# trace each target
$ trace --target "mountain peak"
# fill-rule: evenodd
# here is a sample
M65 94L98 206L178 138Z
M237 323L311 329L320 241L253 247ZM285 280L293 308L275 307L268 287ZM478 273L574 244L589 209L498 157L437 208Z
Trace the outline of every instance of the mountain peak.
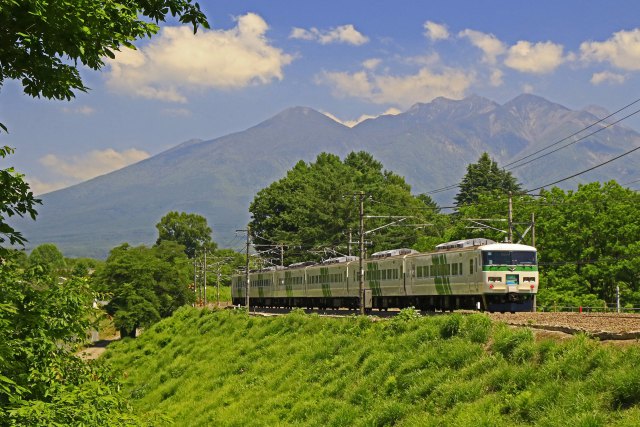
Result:
M256 126L256 128L289 125L297 123L303 123L307 126L313 124L330 124L342 127L346 127L313 108L301 106L296 106L284 110Z
M498 104L486 98L473 94L465 98L458 100L442 97L438 97L434 99L429 103L418 103L413 105L407 112L409 115L422 116L433 119L435 118L462 119L471 115L482 114L497 108Z

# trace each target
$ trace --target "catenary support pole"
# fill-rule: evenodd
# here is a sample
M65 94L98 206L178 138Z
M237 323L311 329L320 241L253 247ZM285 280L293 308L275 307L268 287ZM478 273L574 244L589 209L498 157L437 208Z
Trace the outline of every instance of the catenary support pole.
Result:
M363 315L365 314L365 309L364 272L364 201L365 195L363 191L359 193L360 198L359 203L359 224L360 228L359 247L359 302L360 314Z

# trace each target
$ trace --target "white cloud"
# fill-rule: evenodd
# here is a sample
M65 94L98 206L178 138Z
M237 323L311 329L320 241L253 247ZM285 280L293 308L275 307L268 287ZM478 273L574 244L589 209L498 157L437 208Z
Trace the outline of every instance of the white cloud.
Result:
M359 46L368 42L369 38L357 31L353 25L349 24L330 29L331 30L320 30L314 27L313 27L308 30L300 28L294 27L289 37L293 39L299 39L319 42L320 44L343 43Z
M35 195L40 195L64 188L74 184L73 182L67 181L55 181L46 182L42 181L37 178L27 177L28 182L31 190Z
M529 94L534 92L534 87L530 84L523 84L522 88L522 92L525 93Z
M550 42L545 42L533 43L526 41L520 41L509 48L505 61L505 65L517 71L538 74L542 74L551 72L564 62L563 53L563 46Z
M498 69L494 69L491 73L490 78L490 82L491 86L497 87L502 85L503 83L503 74L502 70Z
M402 111L396 108L389 108L384 112L378 115L371 115L363 114L358 118L354 120L342 120L332 114L328 112L322 112L324 114L337 122L342 124L348 127L353 127L362 122L368 119L373 119L381 116L388 115L397 115L402 113Z
M451 98L462 98L473 80L474 76L457 69L446 69L440 73L433 72L427 68L422 68L416 74L399 76L368 74L364 71L354 73L342 72L325 72L317 78L317 82L326 84L332 87L334 95L338 97L355 97L365 99L378 104L393 104L406 108L417 102L428 102L439 96Z
M585 61L608 62L617 67L625 70L634 71L640 70L640 29L635 29L630 31L622 31L614 33L611 38L603 42L584 42L580 45L581 57Z
M440 55L436 52L432 52L424 55L413 56L404 58L400 58L400 61L410 65L414 65L425 66L429 67L438 65L441 61Z
M597 85L604 83L616 84L620 84L624 83L626 79L625 75L618 74L607 71L602 72L593 73L591 80L590 80L592 84Z
M95 113L95 109L89 106L84 105L86 106L70 107L63 107L62 110L64 113L71 114L76 114L88 116L93 114Z
M372 59L365 60L362 64L365 69L369 70L373 70L375 69L381 64L382 60L378 58L370 58Z
M185 103L187 99L185 92L206 89L237 89L256 84L267 84L274 80L283 80L283 68L293 60L292 56L271 45L265 36L269 25L259 16L252 13L237 18L237 26L229 30L210 30L200 29L195 35L189 26L171 27L163 27L159 35L153 38L149 45L137 50L124 49L117 53L115 60L109 60L108 85L115 90L142 97L173 102Z
M136 149L130 149L119 152L113 149L107 149L105 150L95 150L79 155L75 155L65 159L53 154L49 154L39 159L39 162L53 173L61 176L71 183L87 180L92 178L121 168L131 164L148 158L149 154L144 151Z
M495 64L497 56L506 53L506 47L504 43L498 39L492 34L488 34L469 29L465 29L458 34L459 37L468 38L471 44L483 51L483 61L490 64Z
M449 32L447 26L443 24L439 24L431 21L427 21L424 23L425 35L427 37L432 41L443 40L449 38Z

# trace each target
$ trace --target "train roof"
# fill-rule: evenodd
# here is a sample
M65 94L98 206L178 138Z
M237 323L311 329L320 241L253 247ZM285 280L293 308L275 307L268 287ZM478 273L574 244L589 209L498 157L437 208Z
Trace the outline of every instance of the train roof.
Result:
M489 239L483 238L476 238L472 239L466 239L453 241L440 244L436 245L436 250L439 251L457 249L461 249L480 246L497 243L494 241Z
M510 243L496 243L492 244L485 245L480 247L481 250L486 251L537 251L535 247L527 245L518 244Z

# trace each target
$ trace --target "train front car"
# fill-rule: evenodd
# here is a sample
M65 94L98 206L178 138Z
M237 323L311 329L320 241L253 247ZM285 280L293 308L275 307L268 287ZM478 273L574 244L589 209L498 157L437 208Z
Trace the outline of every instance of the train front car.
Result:
M535 311L535 300L538 289L539 280L537 260L537 252L535 247L520 244L500 243L479 246L482 269L483 291L483 302L487 311L498 312Z

